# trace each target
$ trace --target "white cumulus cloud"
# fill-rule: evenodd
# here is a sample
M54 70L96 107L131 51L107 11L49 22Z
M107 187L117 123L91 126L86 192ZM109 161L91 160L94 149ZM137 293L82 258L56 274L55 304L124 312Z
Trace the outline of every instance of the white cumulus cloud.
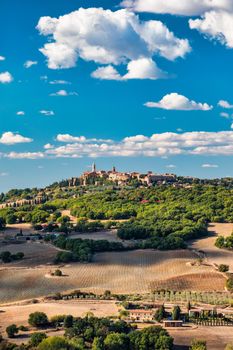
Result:
M5 57L0 55L0 61L4 61L6 58Z
M141 21L135 13L124 9L116 11L106 10L99 8L80 9L58 18L44 17L40 18L37 28L42 35L49 37L49 41L40 50L46 57L48 61L48 67L52 69L67 68L75 67L79 58L88 61L93 61L99 64L112 65L127 64L131 61L136 61L143 58L150 59L157 55L173 60L179 57L184 57L191 49L187 39L178 39L161 21L155 20ZM106 77L113 76L117 81L118 73L113 68L105 67L93 75L103 75ZM129 75L131 69L136 70L134 62L129 71ZM155 77L155 64L151 75ZM130 74L133 78L134 73ZM148 71L148 67L144 69Z
M121 3L122 7L123 6L131 9L137 12L148 12L162 14L182 15L187 16L196 16L201 15L206 12L217 9L218 10L226 10L228 11L233 10L233 5L231 0L126 0Z
M206 103L199 103L189 99L186 97L177 93L171 93L166 95L158 102L149 102L145 103L145 106L151 108L159 108L167 110L181 110L188 111L195 110L208 111L214 108Z
M11 83L13 80L13 76L7 71L5 72L0 73L0 83L6 84L4 83Z
M3 144L8 145L12 145L20 143L28 143L33 141L33 139L26 137L23 136L17 133L14 133L9 131L2 134L0 138L0 143Z
M233 108L233 104L231 104L227 101L225 100L221 100L218 102L218 106L219 106L226 109L232 109Z
M130 61L127 66L128 73L121 76L117 70L111 65L106 66L104 67L100 67L95 71L91 74L93 78L104 80L115 80L122 81L130 79L149 79L154 80L166 77L166 73L162 72L157 66L155 62L150 58L141 58L139 59Z
M38 64L38 62L36 61L28 60L24 63L24 67L27 68L27 69L32 67L33 66Z
M211 39L214 39L225 45L229 48L233 48L233 8L231 12L222 11L222 10L218 11L214 11L206 12L201 18L193 19L189 19L189 25L191 29L195 29ZM232 4L233 7L233 1Z

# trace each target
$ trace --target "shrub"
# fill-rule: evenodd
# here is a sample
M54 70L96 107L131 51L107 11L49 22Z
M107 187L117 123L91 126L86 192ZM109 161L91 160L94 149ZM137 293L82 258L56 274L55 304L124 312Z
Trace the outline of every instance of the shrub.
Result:
M224 264L220 264L218 267L219 272L228 272L229 270L229 265Z
M191 345L190 350L207 350L206 341L200 340L193 340L191 343Z
M47 338L47 335L45 333L39 332L37 333L33 333L30 338L30 345L35 346L35 347L39 345L43 340Z
M226 286L227 290L230 290L228 291L233 292L233 277L230 277L226 282Z
M41 328L39 327L44 327L48 325L48 318L46 314L42 312L33 312L35 313L31 313L29 316L28 322L31 326Z
M64 320L64 326L65 328L69 328L73 327L73 316L71 315L67 315Z
M54 276L61 277L63 275L61 270L60 269L56 269L54 273Z
M6 329L6 332L9 338L14 338L15 336L18 332L19 331L16 325L15 324L11 324L13 325L9 325Z

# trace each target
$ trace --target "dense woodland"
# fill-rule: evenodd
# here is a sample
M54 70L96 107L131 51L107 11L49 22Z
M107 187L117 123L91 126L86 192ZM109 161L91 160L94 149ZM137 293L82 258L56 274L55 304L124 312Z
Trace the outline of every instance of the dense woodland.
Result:
M117 227L119 237L125 240L141 240L140 247L144 248L173 249L185 247L186 240L206 235L208 222L233 222L233 189L217 185L203 185L195 184L188 188L175 188L171 186L156 186L151 188L117 189L97 190L93 191L87 188L85 192L78 187L75 195L70 193L66 198L62 198L64 193L56 189L45 203L38 205L26 205L18 207L7 208L0 210L0 226L4 228L5 223L30 222L35 225L46 223L58 230L67 232L72 229L78 232L87 232L105 228ZM61 217L62 209L69 209L72 215L78 218L78 223L73 229L69 222L69 218Z

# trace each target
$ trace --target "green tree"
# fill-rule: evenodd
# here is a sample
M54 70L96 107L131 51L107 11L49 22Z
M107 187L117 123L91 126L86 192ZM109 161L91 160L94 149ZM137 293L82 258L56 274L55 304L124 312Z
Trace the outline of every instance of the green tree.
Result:
M161 322L165 316L166 314L165 310L164 305L162 305L159 307L160 308L156 310L154 317L156 321Z
M0 260L1 258L3 263L7 263L11 262L11 253L9 251L5 251L0 254Z
M181 311L180 307L178 306L174 306L172 313L172 319L174 320L178 320L180 319Z
M73 320L74 322L73 317L72 315L67 315L64 320L64 326L65 328L69 328L73 327Z
M128 346L129 340L126 334L113 333L109 333L111 334L108 334L104 341L105 349L108 350L128 350Z
M104 344L103 339L99 337L95 337L92 345L92 350L104 350Z
M33 312L35 313L31 313L29 316L28 322L31 326L36 327L38 328L47 326L49 322L48 323L48 318L46 314L42 312Z
M229 270L229 265L224 264L220 264L218 267L219 272L228 272Z
M191 343L191 345L190 350L207 350L207 348L206 341L202 340L196 340L194 339Z
M6 329L6 332L9 338L14 338L15 336L18 332L19 331L16 325L15 324L11 324L13 325L9 325Z
M39 332L37 333L33 333L30 337L30 345L31 345L35 347L39 345L43 340L47 338L47 335L45 333Z
M70 345L69 341L63 337L55 336L53 336L46 339L45 339L39 344L38 349L39 350L70 350L75 349L73 346L73 349Z

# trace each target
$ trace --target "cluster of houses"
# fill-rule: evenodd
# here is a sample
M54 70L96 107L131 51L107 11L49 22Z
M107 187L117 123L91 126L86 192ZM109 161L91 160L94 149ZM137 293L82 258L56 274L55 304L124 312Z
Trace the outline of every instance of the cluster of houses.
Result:
M98 180L102 179L107 180L114 183L118 185L124 185L128 183L133 180L137 180L139 182L143 185L151 186L154 183L172 183L176 182L177 178L176 174L155 174L150 171L146 174L138 173L140 172L121 172L117 171L115 166L113 166L112 170L108 171L102 170L96 170L96 163L93 163L91 171L84 172L80 178L81 185L85 186L90 183L90 181L95 182L93 183L98 184ZM77 178L73 178L70 184L74 186L78 182Z
M187 307L181 307L181 316L179 320L172 320L170 316L167 320L163 320L163 324L165 328L176 327L182 327L186 320L186 316L188 312L189 317L195 318L199 318L203 316L203 314L208 314L213 316L216 315L219 317L225 317L231 319L233 322L233 308L229 307L225 308L216 308L209 306L197 306L195 307L191 307L190 310L187 310ZM152 323L156 322L155 319L155 314L158 309L161 305L141 305L140 308L128 309L128 321L138 323ZM167 304L169 305L165 305L166 311L170 314L172 313L172 309L174 305Z

